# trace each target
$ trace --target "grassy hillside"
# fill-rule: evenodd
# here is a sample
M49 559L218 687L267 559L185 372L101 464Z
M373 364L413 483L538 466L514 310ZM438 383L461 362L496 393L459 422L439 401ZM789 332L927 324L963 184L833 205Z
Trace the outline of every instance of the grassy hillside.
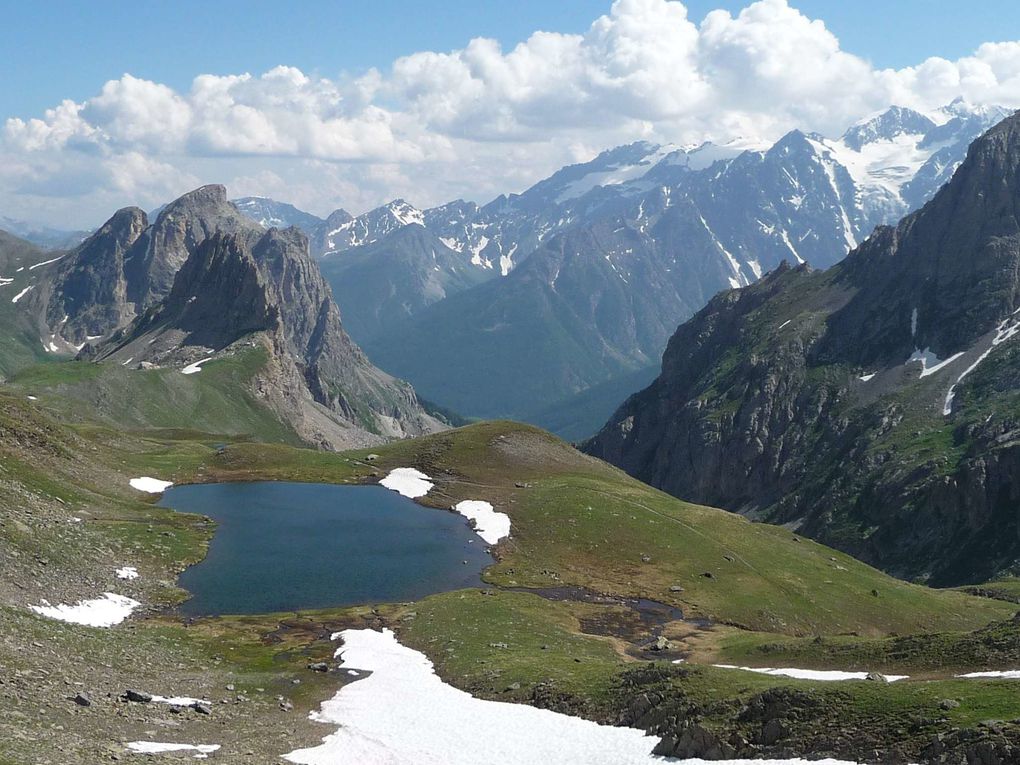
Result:
M482 696L545 706L599 720L656 727L634 711L638 699L653 693L663 714L681 704L710 731L749 733L742 711L765 694L792 687L826 713L791 726L790 744L802 752L833 716L896 740L892 728L917 715L932 715L934 730L1020 716L1020 700L1000 682L936 680L908 685L840 684L840 688L713 668L706 663L731 654L768 663L778 658L761 646L789 644L791 659L809 659L793 650L825 634L823 645L855 644L870 661L891 632L941 631L942 636L987 628L1008 636L1012 603L907 585L778 528L756 525L722 511L690 505L650 489L535 428L508 423L485 423L375 449L378 459L366 461L367 452L327 453L179 428L127 432L91 418L57 390L117 390L102 368L88 385L65 364L27 372L15 393L0 393L0 665L15 668L18 705L0 698L0 759L92 763L124 754L120 741L153 738L147 731L173 726L175 738L222 743L222 755L265 764L328 733L305 715L350 678L309 671L307 665L330 657L332 632L348 627L393 627L402 641L428 654L446 680ZM442 508L462 498L486 499L513 518L513 538L497 547L499 562L487 572L492 588L445 593L414 603L184 622L167 610L185 594L173 585L176 573L202 556L214 527L204 519L157 507L127 484L138 474L183 482L260 479L348 482L374 481L396 466L418 466L438 482L426 501ZM35 616L25 606L45 600L69 603L107 591L130 595L144 604L137 617L109 631L75 626ZM571 585L624 597L647 596L709 621L649 621L624 600L580 599L566 591L532 593L508 588ZM212 716L117 701L125 688L208 697L216 702ZM690 667L658 661L642 647L657 633L673 642L668 656L688 656ZM51 391L30 402L20 385L46 379ZM234 378L205 375L211 364L192 381L206 380L208 397ZM114 568L135 564L143 576L130 582L115 579ZM91 695L93 707L79 707L69 698L80 689ZM138 424L158 422L158 408L138 414ZM154 378L153 391L165 393L174 382ZM961 706L940 712L942 698L958 699ZM814 661L849 662L832 651ZM876 636L855 643L847 631Z
M268 441L299 444L298 436L249 393L249 383L267 361L263 349L253 349L244 353L204 364L200 373L184 376L176 369L139 370L116 364L66 361L33 366L18 372L11 381L11 389L34 396L71 422L97 422L126 429L190 429L233 437L248 437Z
M41 343L36 329L25 312L13 299L36 281L40 271L31 267L61 255L40 248L0 230L0 379L8 377L21 368L46 360L49 356Z
M779 527L752 523L738 515L686 503L644 485L600 461L582 455L563 442L537 428L505 422L488 422L374 449L380 458L370 464L357 462L367 451L339 455L315 454L270 445L246 444L231 447L209 460L207 477L240 479L251 475L292 476L315 481L359 480L397 466L415 466L436 479L437 486L422 502L446 508L463 499L485 499L512 518L512 539L498 547L499 562L486 573L487 581L504 586L532 587L579 586L607 594L653 598L684 609L685 614L771 632L806 635L854 632L871 634L971 628L1013 612L1008 604L905 583Z

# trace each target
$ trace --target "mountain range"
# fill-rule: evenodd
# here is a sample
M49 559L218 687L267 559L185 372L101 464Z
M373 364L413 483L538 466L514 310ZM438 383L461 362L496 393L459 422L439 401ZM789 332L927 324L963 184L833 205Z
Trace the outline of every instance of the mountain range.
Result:
M604 152L590 162L565 167L521 194L502 196L483 206L461 201L421 211L401 199L354 218L340 209L327 221L309 224L290 207L269 200L243 201L260 220L283 220L307 227L313 252L339 300L348 329L379 365L411 381L427 398L471 417L509 416L553 426L546 413L574 408L574 398L602 385L618 386L656 364L674 327L699 309L719 290L750 284L785 259L826 267L836 263L877 225L891 222L923 203L950 177L976 136L1006 115L1005 109L971 107L959 100L929 115L896 106L849 128L839 140L793 131L770 146L751 140L683 147L637 143ZM612 410L585 406L581 417L554 424L558 433L572 437L589 436Z
M661 374L649 387L631 397L584 448L671 494L788 526L898 575L942 585L984 580L1020 567L1020 531L1016 510L1020 501L1020 346L1015 338L1020 328L1020 115L1008 118L975 141L954 176L926 205L894 226L881 226L838 265L825 271L784 263L753 286L721 293L672 335L663 358Z
M275 200L247 196L229 203L221 186L204 187L148 214L136 208L123 209L84 241L32 273L18 313L30 312L46 352L116 359L134 364L185 364L231 347L250 330L237 324L207 343L177 322L194 321L195 311L167 305L181 272L201 274L183 266L199 253L229 261L252 278L281 321L310 321L282 310L291 297L270 294L271 275L259 257L266 231L292 229L302 235L274 241L293 260L313 258L319 269L302 264L302 315L325 303L325 280L336 317L325 322L340 340L327 346L353 361L322 363L310 333L275 327L267 315L256 322L275 359L291 358L286 385L332 415L289 416L308 407L269 397L317 443L348 442L323 423L353 424L379 437L427 431L437 425L393 375L406 379L441 409L470 417L510 417L532 421L576 440L592 435L622 398L652 380L670 334L721 290L749 285L785 260L832 266L876 224L893 219L933 193L956 168L968 142L1004 112L956 102L930 115L895 107L851 127L838 141L794 130L769 147L750 140L682 147L639 142L604 152L589 162L566 167L522 193L502 196L483 206L461 200L423 211L400 199L357 217L338 209L324 219ZM368 369L353 390L334 395L317 375L319 369L354 369ZM166 347L149 335L156 317L174 329ZM225 306L248 297L222 293ZM219 248L202 245L219 233ZM192 351L167 354L182 343ZM143 335L152 348L136 346Z

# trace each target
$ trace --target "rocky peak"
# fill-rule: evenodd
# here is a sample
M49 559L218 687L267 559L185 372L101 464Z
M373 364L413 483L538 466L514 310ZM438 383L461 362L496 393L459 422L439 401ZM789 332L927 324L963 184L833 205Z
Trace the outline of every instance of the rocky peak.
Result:
M82 247L88 245L89 249L94 250L102 246L112 245L118 247L123 251L130 247L148 226L148 217L144 211L136 207L129 207L119 210L93 234L82 243Z
M417 224L424 225L424 220L422 211L402 199L397 199L385 205L383 209L390 214L398 224L403 225Z
M126 294L128 287L124 272L124 264L129 252L143 236L148 224L147 214L139 208L131 207L119 210L93 234L66 256L55 263L39 289L30 298L32 306L38 313L44 334L62 333L62 339L77 347L89 337L99 336L133 318L133 310L127 304Z
M247 232L215 232L200 242L177 273L170 294L121 332L88 353L88 358L165 366L183 365L219 353L230 355L260 344L268 353L268 361L257 382L260 396L302 435L316 443L337 446L376 442L383 438L425 433L442 427L422 410L411 387L376 369L347 335L329 288L308 252L308 238L297 228L269 230L254 240Z
M225 187L211 184L195 190L164 206L151 224L145 213L136 207L119 211L96 232L45 273L42 284L32 297L45 333L76 347L122 327L170 294L177 272L202 243L215 233L235 234L249 241L256 239L264 229L245 217L227 200Z
M228 233L243 233L253 239L262 230L259 225L244 216L228 201L225 186L215 184L201 187L186 194L164 207L146 236L144 246L135 248L127 257L126 270L129 286L128 299L144 308L168 294L177 272L197 246L215 232Z
M437 229L441 232L448 227L457 227L468 223L479 214L480 209L477 204L459 199L439 207L431 208L423 213L426 226Z
M929 348L942 358L967 347L1020 306L1020 115L1008 118L974 141L958 171L928 204L893 227L882 227L848 258L842 270L842 281L857 291L852 301L829 320L832 328L819 352L826 358L842 358L862 364L906 358L916 348Z
M354 218L347 210L340 208L333 211L326 219L326 226L331 229L346 223L350 223Z
M202 242L179 270L169 295L157 308L141 319L134 331L139 334L162 324L171 324L186 335L177 342L183 345L203 346L215 350L223 348L246 334L275 329L278 319L278 309L269 298L262 274L243 237L217 232Z
M867 144L882 140L890 140L902 135L924 135L936 127L936 123L930 118L916 111L898 106L893 106L880 114L858 123L847 130L842 137L843 142L854 151L860 151Z

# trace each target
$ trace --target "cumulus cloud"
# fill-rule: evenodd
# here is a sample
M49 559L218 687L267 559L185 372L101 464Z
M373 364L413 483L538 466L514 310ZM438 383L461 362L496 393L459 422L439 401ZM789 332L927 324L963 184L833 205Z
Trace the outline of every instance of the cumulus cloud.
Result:
M507 51L493 39L475 38L456 51L416 53L396 60L389 68L329 79L282 65L262 74L205 74L195 78L187 93L127 74L102 86L96 96L83 102L64 101L34 120L8 119L0 132L0 207L9 216L21 207L54 215L77 205L81 216L101 217L100 204L156 204L200 182L227 182L238 193L272 194L323 214L340 204L356 211L402 195L424 205L464 196L482 201L500 192L519 190L567 162L585 160L603 148L639 139L685 143L742 136L774 139L793 127L835 135L857 119L895 103L928 111L959 97L978 103L1020 106L1020 41L990 42L956 62L936 57L899 70L880 70L846 50L820 20L809 18L782 0L759 0L735 14L717 9L696 24L680 0L618 0L581 35L539 31Z

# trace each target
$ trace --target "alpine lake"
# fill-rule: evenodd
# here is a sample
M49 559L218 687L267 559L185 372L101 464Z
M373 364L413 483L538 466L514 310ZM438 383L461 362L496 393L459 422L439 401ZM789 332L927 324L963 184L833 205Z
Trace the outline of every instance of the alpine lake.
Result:
M434 593L481 585L480 572L493 562L486 545L459 514L422 506L382 486L355 486L270 481L187 485L167 489L158 505L210 517L218 524L204 560L182 572L178 583L193 595L179 607L185 616L264 613L415 600Z

